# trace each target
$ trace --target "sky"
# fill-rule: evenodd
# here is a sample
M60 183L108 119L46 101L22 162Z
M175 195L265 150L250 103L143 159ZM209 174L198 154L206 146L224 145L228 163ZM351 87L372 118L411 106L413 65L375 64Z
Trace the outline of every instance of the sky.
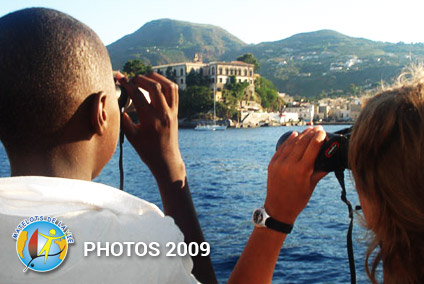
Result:
M219 26L223 28L248 44L255 44L260 42L281 40L298 33L309 32L324 29L331 29L352 37L361 37L377 41L415 43L424 41L424 0L348 0L197 0L114 0L73 0L69 1L61 0L0 0L0 16L26 7L48 7L67 13L91 27L100 37L106 45L136 31L146 23L153 20L165 18Z

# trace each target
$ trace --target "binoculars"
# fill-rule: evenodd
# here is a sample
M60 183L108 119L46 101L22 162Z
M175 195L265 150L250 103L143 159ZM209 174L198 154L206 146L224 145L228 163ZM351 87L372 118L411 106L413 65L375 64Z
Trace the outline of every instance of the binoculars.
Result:
M324 143L321 148L319 152L315 161L314 168L317 171L332 172L343 171L349 168L348 161L348 149L349 141L351 134L352 127L346 128L333 133L327 133ZM276 146L276 150L286 141L293 131L288 131L281 136L278 141Z
M116 87L116 96L118 100L118 104L121 111L123 111L127 110L130 106L132 102L132 101L129 96L128 93L124 87L120 85L115 85Z

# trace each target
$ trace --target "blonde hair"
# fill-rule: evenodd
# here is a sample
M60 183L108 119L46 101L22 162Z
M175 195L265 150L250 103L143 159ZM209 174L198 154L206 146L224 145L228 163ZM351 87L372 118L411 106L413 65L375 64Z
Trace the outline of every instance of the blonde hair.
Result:
M350 141L349 152L349 162L355 181L358 192L366 198L371 208L372 222L368 222L368 226L374 233L373 239L368 249L365 263L367 273L373 284L377 283L376 276L376 267L383 261L384 283L418 283L424 281L424 104L424 69L421 64L408 69L401 75L393 86L385 88L373 97L369 99L355 124ZM370 266L369 261L374 251L376 253Z

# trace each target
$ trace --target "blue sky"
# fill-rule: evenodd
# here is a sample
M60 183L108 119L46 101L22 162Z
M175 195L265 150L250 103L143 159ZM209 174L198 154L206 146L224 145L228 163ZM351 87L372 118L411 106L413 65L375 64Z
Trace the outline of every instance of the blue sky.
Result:
M12 1L2 0L0 7L0 16L19 9L38 6L53 8L69 14L91 27L100 37L106 45L111 43L126 35L134 32L147 22L157 19L166 18L220 26L247 43L256 43L283 39L295 34L323 29L331 29L353 37L362 37L374 40L392 42L424 42L424 18L421 13L424 9L424 0L404 0L400 1L386 0L281 0L213 0L206 1L200 0L123 0L119 1L103 0L16 0Z

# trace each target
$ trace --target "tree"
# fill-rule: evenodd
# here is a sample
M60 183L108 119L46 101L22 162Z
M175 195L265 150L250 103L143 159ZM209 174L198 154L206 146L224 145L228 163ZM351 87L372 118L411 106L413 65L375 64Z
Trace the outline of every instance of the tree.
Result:
M128 77L133 77L137 75L146 74L148 74L152 72L152 66L150 65L146 66L140 59L133 59L135 60L130 60L126 62L123 68L123 72L127 74Z
M175 69L173 70L174 69L170 66L168 66L166 70L165 75L168 79L176 83L176 78L177 74Z
M224 117L228 119L229 118L231 118L237 116L237 111L235 108L231 108L227 107L227 105L222 102L218 102L220 101L216 102L216 114L219 119L219 117L223 118Z
M362 92L362 87L360 86L356 86L356 85L352 83L353 84L350 84L348 92L349 92L351 96L360 96L360 95Z
M255 91L259 96L261 99L261 103L262 107L267 108L273 109L274 110L278 109L281 102L278 101L278 92L276 88L272 82L268 80L263 77L260 77L256 79L255 84Z
M316 97L316 100L320 100L328 97L328 94L323 90L321 90L320 95L319 93Z
M184 90L180 90L179 107L179 111L180 117L190 117L197 113L203 113L213 109L213 94L209 87L205 86L189 86Z
M243 99L245 95L245 91L249 84L248 82L237 82L236 80L236 76L231 76L229 81L225 86L223 96L225 104L228 106L227 117L228 118L236 118L237 113L238 115L237 108L239 104L240 104Z
M189 73L186 78L186 82L187 86L209 86L210 82L208 78L204 76L203 75L203 69L200 69L199 72L198 72L193 69L189 72Z
M230 97L230 101L238 102L242 100L244 97L246 88L248 87L249 83L247 82L237 82L236 80L236 76L231 76L229 81L225 86L225 91L224 91L227 95L227 97Z
M254 70L255 72L259 71L261 67L259 62L254 56L252 53L246 53L242 55L238 57L237 56L237 61L241 61L246 63L253 64L254 66Z

